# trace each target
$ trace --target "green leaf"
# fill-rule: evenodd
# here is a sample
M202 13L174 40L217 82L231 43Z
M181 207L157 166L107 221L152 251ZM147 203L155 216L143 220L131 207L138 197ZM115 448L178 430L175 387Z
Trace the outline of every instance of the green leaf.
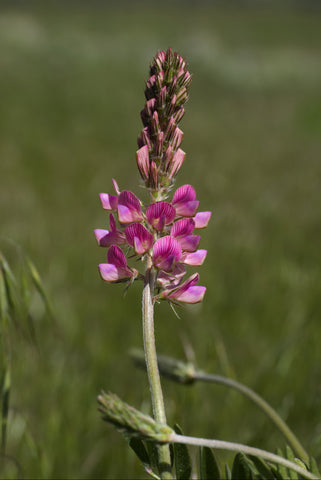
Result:
M175 443L174 446L174 450L175 466L176 476L177 480L186 480L190 479L191 475L191 462L189 452L187 447L185 444L181 444ZM179 425L177 423L174 427L175 432L182 435L182 431Z
M7 296L8 305L10 309L14 310L16 305L16 297L15 292L17 289L17 283L14 275L8 264L7 260L1 255L0 256L0 266L2 270Z
M286 458L290 461L294 463L296 463L295 460L295 456L291 448L287 445L286 448ZM289 477L292 480L298 480L299 478L299 474L296 472L290 469L288 469Z
M147 441L146 440L145 444L147 448L150 464L153 470L157 470L158 472L158 455L157 448L155 442Z
M0 265L0 316L2 323L1 327L3 328L4 324L6 324L6 323L8 319L8 310L9 306L8 302L6 286L3 269L2 266L2 262Z
M271 468L270 466L272 473L273 471L274 477L278 480L283 480L288 478L288 474L286 477L283 477L279 471L277 466L275 465L271 465Z
M46 292L41 278L39 273L34 264L27 256L25 259L26 265L31 277L33 283L36 289L40 295L43 301L49 315L52 320L53 318L52 308L48 297Z
M310 457L309 468L310 466L310 471L315 475L320 478L321 478L321 475L317 465L316 460L312 457Z
M6 367L4 374L2 383L1 388L1 402L2 406L1 413L1 452L4 456L6 447L7 427L8 416L9 410L9 402L11 383L11 379L10 372L8 367Z
M289 477L288 469L284 466L280 465L278 465L277 470L281 476L281 478L288 479ZM276 452L277 454L278 455L284 458L284 455L281 449L279 447Z
M253 480L255 473L255 472L249 461L244 454L240 453L237 453L234 459L233 465L232 468L232 480Z
M249 457L253 463L257 470L261 478L265 480L273 480L276 478L275 477L272 471L266 463L265 461L258 457L253 456L249 456Z
M203 480L218 480L222 479L220 470L217 462L213 453L211 449L207 447L200 447L200 478Z
M229 467L228 464L225 464L225 476L226 480L232 480L232 475Z
M159 478L157 474L154 473L151 464L148 453L142 440L138 438L134 437L132 437L129 442L129 445L135 453L141 462L146 472L147 473L154 478L157 479Z

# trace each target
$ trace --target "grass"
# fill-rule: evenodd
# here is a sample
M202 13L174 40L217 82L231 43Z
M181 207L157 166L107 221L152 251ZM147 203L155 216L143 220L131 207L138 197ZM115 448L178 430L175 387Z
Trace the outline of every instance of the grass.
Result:
M207 263L200 269L201 282L209 288L203 305L182 310L180 321L162 304L155 319L159 352L183 358L186 345L192 346L198 366L212 372L232 375L256 390L280 412L310 452L320 460L321 445L320 386L321 364L320 343L321 233L320 154L321 113L320 10L314 7L254 5L198 4L164 4L162 9L154 3L98 3L42 6L38 4L2 3L0 11L0 195L1 247L15 265L15 249L7 245L6 238L19 243L36 264L51 299L58 324L58 332L43 318L43 309L37 295L32 300L39 347L38 352L18 336L13 339L11 409L8 432L8 459L2 469L2 478L14 477L18 465L24 478L143 478L143 471L121 436L100 421L95 398L102 388L112 390L133 406L149 411L149 392L144 372L134 370L126 352L132 347L141 347L140 286L134 285L124 299L122 287L104 285L97 274L97 264L104 259L105 251L96 247L92 229L105 227L106 217L99 204L98 192L111 190L111 178L116 178L121 187L139 191L135 160L136 140L141 128L139 113L144 103L143 90L149 63L156 51L170 45L188 59L194 78L183 124L186 161L177 183L194 183L202 209L214 210L211 226L202 235L202 246L209 251ZM237 441L272 450L283 445L283 439L252 406L236 394L215 386L180 387L164 380L164 388L170 425L179 422L187 434Z

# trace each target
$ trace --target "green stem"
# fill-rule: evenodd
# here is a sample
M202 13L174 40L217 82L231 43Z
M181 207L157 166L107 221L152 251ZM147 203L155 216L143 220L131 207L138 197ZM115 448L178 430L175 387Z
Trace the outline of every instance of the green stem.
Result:
M297 454L304 462L309 463L309 456L293 432L273 408L261 397L255 392L246 386L232 379L223 376L204 373L196 370L193 375L193 379L222 384L238 391L247 397L266 413L266 414L282 433Z
M205 446L210 448L226 450L238 452L248 455L256 456L273 463L278 464L295 471L305 478L312 480L320 480L315 475L296 464L284 458L264 450L237 443L203 438L186 436L172 433L169 438L169 442L199 446Z
M156 347L155 343L153 305L152 294L154 290L155 274L152 269L151 260L148 258L142 300L143 324L143 333L145 357L146 365L150 388L153 412L156 422L166 424L166 417L157 359ZM159 471L161 479L172 479L171 470L170 451L168 445L161 445L157 447L158 449L158 455Z

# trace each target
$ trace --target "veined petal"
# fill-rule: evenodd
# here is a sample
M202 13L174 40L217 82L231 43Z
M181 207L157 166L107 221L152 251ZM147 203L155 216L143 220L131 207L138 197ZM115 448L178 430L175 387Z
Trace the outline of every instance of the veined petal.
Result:
M147 252L152 247L154 239L153 235L140 223L132 223L125 228L125 233L127 241L130 245L134 247L137 254L142 254Z
M179 220L175 222L171 228L170 235L176 238L181 237L192 234L193 230L194 230L195 226L194 220L191 218L185 218Z
M184 254L181 261L185 264L193 266L198 266L202 265L204 261L207 254L206 250L201 249L194 252Z
M117 268L121 268L126 269L127 267L127 260L123 252L118 246L114 245L113 244L108 251L107 255L107 259L108 263L114 264Z
M208 211L204 211L206 212L200 212L196 213L196 214L193 219L194 219L195 225L194 229L199 229L207 227L208 224L212 214L212 212Z
M181 246L183 251L190 252L195 252L199 244L201 239L200 235L186 235L188 236L181 237L177 237L177 241L179 242Z
M196 199L196 193L194 189L191 185L187 184L185 184L177 189L174 194L172 202L172 204L174 204L188 201L192 201Z
M199 201L196 200L196 193L194 189L191 185L187 184L178 188L174 194L172 204L175 207L177 215L186 217L190 217L194 216L197 209L199 205Z
M170 224L174 220L176 213L175 208L170 204L164 201L160 201L152 204L147 208L146 215L147 220L150 225L154 228L159 231L163 230L164 226Z
M105 193L101 193L99 194L102 206L105 210L117 210L118 198L119 197Z
M118 218L121 223L129 223L143 220L140 202L138 198L130 191L125 190L120 193L118 200Z
M172 271L174 267L176 262L179 261L182 255L182 250L180 245L177 240L170 236L164 236L157 240L154 245L153 250L153 262L156 267L167 272Z

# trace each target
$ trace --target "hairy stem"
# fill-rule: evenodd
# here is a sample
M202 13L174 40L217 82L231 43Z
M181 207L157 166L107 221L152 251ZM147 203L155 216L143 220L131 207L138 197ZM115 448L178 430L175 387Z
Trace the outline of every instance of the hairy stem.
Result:
M204 373L198 371L194 373L194 379L215 383L222 384L238 391L248 398L264 411L285 437L296 453L302 460L308 463L309 461L309 456L293 432L273 408L261 397L255 392L246 386L232 379L218 375Z
M148 258L142 300L143 324L143 333L145 357L147 371L151 395L153 414L156 421L160 423L166 424L166 417L163 397L157 360L154 329L154 322L152 294L154 289L155 274L152 270L151 260ZM158 454L159 472L162 479L172 479L171 470L170 451L168 445L160 445L158 448Z
M296 464L284 458L267 451L241 444L226 441L207 439L203 438L186 436L172 433L169 439L170 443L177 443L198 446L205 446L210 448L226 450L238 452L248 455L252 455L285 467L295 471L301 475L304 478L312 480L319 480L316 476L310 472Z

